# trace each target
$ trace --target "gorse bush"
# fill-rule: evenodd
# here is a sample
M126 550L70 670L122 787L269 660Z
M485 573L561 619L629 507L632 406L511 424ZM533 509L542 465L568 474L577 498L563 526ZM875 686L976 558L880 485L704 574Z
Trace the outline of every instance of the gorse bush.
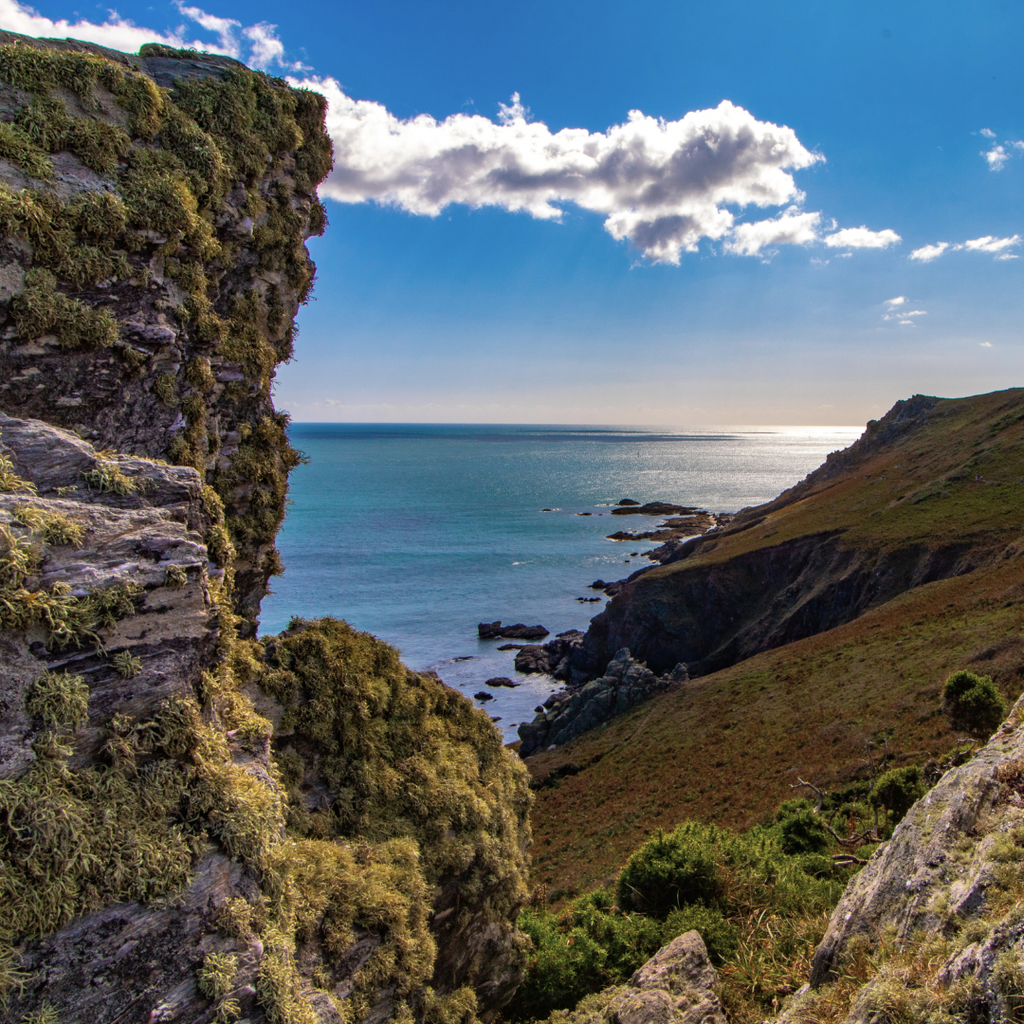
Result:
M943 688L943 708L948 715L954 729L981 738L993 732L1005 716L1007 709L1005 699L989 676L980 676L965 670L959 670L948 677Z
M698 822L685 822L670 833L659 832L631 856L620 873L615 894L603 889L577 899L560 914L536 910L525 911L520 920L535 947L527 978L507 1012L514 1019L536 1018L573 1006L584 996L624 981L660 947L687 930L699 930L712 958L733 988L758 1006L768 1007L781 987L798 977L802 961L791 967L793 948L805 953L823 928L828 913L839 897L850 871L833 867L829 858L821 856L820 831L805 819L814 817L805 801L791 801L779 823L741 833ZM787 837L793 852L785 850Z

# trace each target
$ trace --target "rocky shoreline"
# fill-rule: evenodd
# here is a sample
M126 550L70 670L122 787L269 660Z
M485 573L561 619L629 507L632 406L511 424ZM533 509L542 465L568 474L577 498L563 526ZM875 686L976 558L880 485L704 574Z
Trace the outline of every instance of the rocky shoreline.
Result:
M636 706L656 694L681 685L690 679L690 668L684 661L659 676L648 668L645 662L633 657L628 646L617 650L601 671L586 671L582 668L585 631L570 629L543 643L504 643L495 649L502 651L515 650L514 671L528 675L545 675L565 684L535 709L535 718L518 726L521 758L541 750L554 748ZM723 527L734 517L727 513L714 513L691 506L658 501L644 503L624 497L611 510L611 515L656 517L662 520L653 529L617 532L608 536L609 540L659 541L658 546L642 554L660 565L682 557L690 544ZM503 625L500 620L478 623L478 638L529 641L542 640L551 634L544 625ZM618 581L596 580L589 586L610 598L654 567L646 566ZM489 678L482 686L516 686L511 680L499 682ZM474 695L478 701L495 699L485 689ZM581 601L600 601L596 598L577 598Z

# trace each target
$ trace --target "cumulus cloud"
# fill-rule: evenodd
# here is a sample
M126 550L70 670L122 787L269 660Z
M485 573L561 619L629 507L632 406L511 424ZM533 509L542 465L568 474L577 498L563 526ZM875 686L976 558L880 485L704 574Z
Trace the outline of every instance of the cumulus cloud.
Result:
M1012 149L1024 149L1024 140L1004 140L1002 144L993 144L991 149L981 151L980 155L985 159L991 171L1001 171L1012 156ZM997 136L995 132L987 128L981 130L980 134L993 141Z
M284 47L276 35L276 27L265 23L244 27L239 21L210 14L200 8L179 3L178 8L182 16L216 38L192 38L183 25L172 29L158 30L140 26L110 10L107 20L99 23L81 19L72 22L66 19L52 20L17 0L0 0L0 26L5 30L35 37L75 38L128 52L136 52L142 44L153 42L176 47L190 47L233 57L263 70L276 64L288 70L299 71L305 69L301 63L289 63L284 58Z
M744 255L758 255L767 247L782 244L808 245L818 240L818 228L821 217L819 212L800 212L798 208L792 206L777 218L734 225L730 240L725 245L727 251Z
M885 248L900 242L902 237L891 229L884 229L880 231L873 231L864 226L856 228L845 228L824 237L825 245L830 247L853 248L867 248L874 249Z
M970 251L976 251L997 254L1002 254L1005 250L1019 245L1021 237L1018 233L1010 237L1000 238L993 236L985 236L964 242L963 248Z
M601 132L568 128L553 133L543 122L530 121L518 95L501 108L497 123L481 115L453 114L441 122L426 114L402 121L377 102L350 99L334 79L311 79L294 83L319 90L329 99L328 128L335 144L335 169L321 188L321 194L346 204L371 200L417 214L435 216L453 202L474 208L493 206L543 219L560 220L566 202L603 215L606 230L616 239L627 239L653 261L678 263L681 251L695 251L701 238L731 240L735 219L732 208L780 206L803 199L790 172L810 166L823 158L805 149L791 129L762 121L726 100L713 109L690 112L678 121L665 121L632 110L627 121ZM744 228L743 251L759 251L758 238L801 229L783 214L781 226Z
M921 262L929 262L939 257L952 247L950 242L939 242L937 243L923 246L911 252L909 258ZM959 246L954 246L951 248L959 248Z
M982 151L981 155L986 159L990 170L994 171L998 171L1002 170L1009 158L1003 145L996 145L990 150L986 151Z
M677 264L683 251L694 252L702 239L720 241L727 252L755 256L774 245L818 242L821 213L801 211L802 195L792 174L825 159L805 148L791 128L762 121L725 99L715 108L690 112L677 121L666 121L631 110L626 121L601 132L570 128L552 132L543 122L532 121L518 94L500 107L497 120L459 112L439 121L426 113L403 121L377 102L349 98L334 78L308 78L291 82L323 93L329 101L327 125L335 146L335 169L321 188L321 195L345 203L375 202L420 215L435 216L451 204L495 207L548 220L560 220L568 203L602 215L607 232L636 246L650 261ZM737 210L789 206L782 214L762 220L737 222Z

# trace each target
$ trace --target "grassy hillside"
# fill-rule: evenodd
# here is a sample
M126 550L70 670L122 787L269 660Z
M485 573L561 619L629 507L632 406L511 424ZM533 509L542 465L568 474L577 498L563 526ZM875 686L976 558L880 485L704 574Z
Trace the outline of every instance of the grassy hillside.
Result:
M1015 390L960 400L918 399L903 403L852 447L773 503L743 513L727 533L702 545L686 560L650 571L613 602L606 616L615 623L631 623L656 651L658 631L678 630L683 644L689 622L714 642L706 606L679 600L679 593L700 593L700 581L731 579L747 586L735 595L742 610L717 636L722 651L739 635L771 637L771 629L751 629L761 615L779 638L779 624L796 623L813 635L778 645L703 676L558 749L527 759L538 792L533 811L533 876L556 900L607 881L648 834L690 818L744 827L760 820L790 795L799 777L826 789L872 775L883 763L899 764L939 755L957 742L939 708L941 682L961 666L993 676L1008 698L1015 698L1024 686L1024 391ZM834 613L853 620L818 631L805 610L830 592ZM787 577L785 552L798 544L807 548L795 580ZM879 572L873 592L863 578ZM758 553L760 577L748 559ZM829 544L829 558L814 559ZM857 582L843 590L843 577Z
M617 648L628 646L656 672L669 671L678 661L688 662L692 676L724 668L754 654L836 627L920 584L971 572L994 561L1021 533L1021 509L1024 504L1024 391L1018 389L966 399L948 400L919 397L898 404L882 421L870 424L863 438L774 502L740 513L727 529L695 541L677 561L643 573L626 585L592 624L576 666L589 674L598 673Z

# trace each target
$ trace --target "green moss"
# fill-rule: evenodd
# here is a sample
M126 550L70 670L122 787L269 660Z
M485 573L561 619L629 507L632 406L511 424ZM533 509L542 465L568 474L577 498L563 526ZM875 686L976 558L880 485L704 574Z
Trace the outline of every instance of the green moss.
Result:
M319 1018L303 997L301 979L288 953L284 951L266 954L261 960L256 982L257 1000L270 1024L317 1024Z
M11 300L11 315L17 330L23 338L32 339L48 334L56 335L61 347L68 349L90 349L111 347L118 338L119 329L116 320L104 310L95 310L83 303L56 290L54 275L38 267L26 273L26 288Z
M6 122L0 122L0 156L15 164L31 177L39 179L48 179L53 177L53 165L44 151L17 125Z
M80 545L86 533L85 525L72 519L63 512L30 505L15 506L13 513L15 521L41 535L46 543L57 546L68 545Z
M82 475L90 489L125 496L137 493L143 488L139 481L127 476L116 463L97 459L93 470L83 471Z
M18 476L14 470L13 461L0 450L0 492L9 493L23 491L35 493L36 489L35 485Z
M140 658L132 655L130 651L126 650L122 650L110 658L110 664L114 669L122 678L129 679L133 678L139 674L143 668L143 664Z
M188 582L188 576L185 567L178 565L172 565L167 567L165 574L165 586L174 589L180 589L185 587Z
M82 676L65 673L53 673L47 672L36 679L26 702L26 708L32 717L40 720L47 726L73 730L88 718L89 689Z
M29 106L23 107L18 113L15 123L35 146L46 152L55 153L65 150L73 152L86 166L100 174L111 174L130 149L131 141L127 133L119 127L97 119L70 115L63 101L37 95Z
M206 955L202 965L196 973L197 981L197 986L202 994L211 1000L219 1000L232 990L232 983L238 968L238 958L235 954L213 952Z
M46 94L55 86L66 88L83 98L90 96L98 84L115 91L125 80L125 71L122 67L95 55L77 52L39 48L20 43L0 47L0 80L22 88L34 94Z
M433 884L443 877L460 876L462 901L471 904L486 892L490 910L498 916L508 916L524 899L525 862L521 846L526 837L525 815L530 802L524 767L505 750L493 725L463 697L432 679L412 673L403 667L394 648L369 635L356 632L339 620L322 619L307 623L296 620L288 631L266 644L269 671L260 684L286 706L286 726L296 738L282 745L298 753L336 796L328 809L306 810L300 790L293 790L288 824L298 834L313 837L358 836L375 843L409 835L419 843L425 877Z
M176 375L168 372L157 375L152 384L152 391L160 400L165 406L173 407L177 405L178 398L176 387Z

